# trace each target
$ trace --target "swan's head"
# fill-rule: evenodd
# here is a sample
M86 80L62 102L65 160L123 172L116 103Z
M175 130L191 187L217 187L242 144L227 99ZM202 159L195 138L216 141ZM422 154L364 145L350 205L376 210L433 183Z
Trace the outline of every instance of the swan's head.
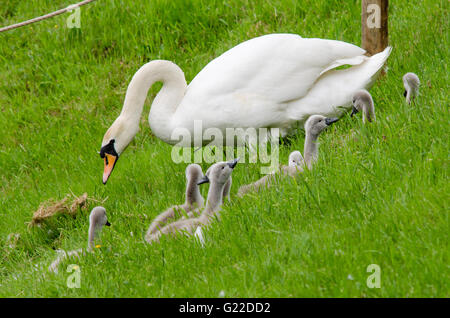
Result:
M303 164L304 160L300 152L298 151L294 151L290 153L289 158L289 166L296 167L297 167Z
M362 111L364 115L363 118L364 122L366 117L369 122L376 119L375 118L374 107L374 103L370 93L366 90L362 89L354 93L352 101L353 106L352 108L351 117L361 111Z
M125 149L133 139L139 129L138 126L132 125L127 125L127 120L120 116L119 116L107 131L104 136L102 143L101 149L99 153L101 158L104 159L104 163L103 184L105 184L110 176L118 160L120 155Z
M104 226L108 226L112 225L108 222L105 208L101 206L96 206L98 207L93 208L90 214L89 221L90 221L90 225L94 227L94 229L99 230Z
M186 167L186 171L185 171L187 183L186 186L186 204L193 205L202 206L204 201L199 191L198 184L203 178L203 173L201 167L197 164L191 164Z
M321 115L313 115L308 118L308 119L305 124L305 133L317 136L326 128L339 120L338 118L328 118Z
M417 96L419 91L420 81L417 75L413 73L409 72L410 73L406 73L403 77L403 84L405 89L404 93L404 97L405 97L408 104Z
M205 183L213 183L223 185L228 181L231 176L232 172L239 160L239 158L226 162L219 162L212 165L207 171L205 175L198 183L199 185Z
M107 219L106 212L105 208L101 206L96 206L98 207L93 208L90 214L89 219L89 231L88 250L91 251L94 249L94 241L97 235L99 235L104 225L109 226L110 226L110 224Z
M191 164L186 167L186 172L185 170L187 180L196 180L197 182L201 180L203 176L203 173L201 167L197 164Z

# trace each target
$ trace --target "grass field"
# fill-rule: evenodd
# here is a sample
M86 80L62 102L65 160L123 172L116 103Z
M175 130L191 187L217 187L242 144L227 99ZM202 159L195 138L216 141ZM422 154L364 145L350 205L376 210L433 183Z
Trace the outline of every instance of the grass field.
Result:
M259 179L259 164L239 164L233 175L232 202L223 207L221 223L216 223L206 232L207 244L203 250L191 238L164 239L160 245L145 245L143 236L153 217L170 205L183 202L185 165L171 162L171 147L152 135L146 118L153 98L162 85L156 85L150 90L141 123L141 131L124 154L106 187L101 182L103 162L98 155L104 133L120 112L128 83L136 70L148 60L169 59L183 68L188 82L212 59L240 42L259 35L277 32L297 33L304 37L336 39L360 45L360 1L229 1L138 1L100 0L81 9L81 29L67 29L66 14L0 35L0 297L217 297L222 292L229 297L449 297L449 194L448 169L449 157L448 82L449 30L448 1L391 1L389 21L390 43L394 49L388 61L389 71L371 90L376 105L377 123L364 126L360 120L347 115L321 136L320 157L316 167L296 180L285 180L277 187L240 199L235 196L238 186ZM70 192L80 195L84 192L104 202L112 226L103 230L101 248L94 254L62 264L59 274L49 275L45 269L56 256L54 249L73 249L87 246L88 211L81 212L77 218L61 216L39 227L28 229L26 224L41 202L51 198L60 199ZM9 25L67 6L73 1L2 1L0 7L0 26ZM421 95L416 105L405 105L401 76L408 71L416 72L422 80ZM81 267L81 288L68 288L66 266L73 262ZM366 284L368 264L378 264L381 270L381 288L369 289ZM304 137L302 133L280 148L282 161L286 162L290 150L303 149ZM20 233L16 246L10 249L9 233Z

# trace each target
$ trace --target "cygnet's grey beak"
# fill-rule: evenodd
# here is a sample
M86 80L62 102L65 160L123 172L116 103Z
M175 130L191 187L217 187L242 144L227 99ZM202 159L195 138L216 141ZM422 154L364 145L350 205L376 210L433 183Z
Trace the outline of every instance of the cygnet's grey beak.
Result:
M325 124L328 126L338 121L340 119L336 117L332 118L325 118Z
M232 169L234 169L234 168L238 162L240 158L237 158L231 161L232 162L227 162L228 166Z
M204 175L198 182L197 185L200 185L205 183L209 183L210 181L208 177L209 176Z
M356 107L353 106L351 114L351 117L353 117L353 115L358 113L358 109L357 111Z
M108 220L105 225L107 226L111 226L110 222Z
M406 99L407 95L407 91L405 90L403 94L403 95Z

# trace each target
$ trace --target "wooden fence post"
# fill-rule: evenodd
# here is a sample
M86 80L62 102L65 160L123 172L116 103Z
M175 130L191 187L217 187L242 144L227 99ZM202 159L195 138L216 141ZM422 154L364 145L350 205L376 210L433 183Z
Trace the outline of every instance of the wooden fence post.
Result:
M369 56L382 51L388 46L388 0L362 0L361 26L362 40L362 48L366 50Z

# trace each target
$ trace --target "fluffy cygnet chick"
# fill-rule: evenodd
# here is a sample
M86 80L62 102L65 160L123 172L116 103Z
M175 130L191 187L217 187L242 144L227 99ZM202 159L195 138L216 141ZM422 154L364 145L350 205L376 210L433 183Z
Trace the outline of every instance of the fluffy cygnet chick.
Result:
M284 175L293 177L297 175L298 173L303 171L303 168L305 164L304 158L300 152L296 150L290 153L288 161L288 166L284 165L281 167L281 171Z
M104 207L99 206L92 209L89 218L89 222L88 241L87 252L92 252L95 247L95 240L100 234L104 225L109 226L111 225L107 219L106 211ZM62 250L58 250L59 254L55 261L54 260L47 270L57 273L59 264L64 260L68 258L73 256L78 258L86 253L86 250L81 248L79 249L66 252Z
M269 174L250 184L241 186L238 191L238 197L242 197L246 194L250 192L257 192L265 188L269 188L276 180L277 175L281 172L281 176L294 176L298 173L303 171L304 159L299 151L293 151L289 156L289 162L287 166L285 165L281 166L279 171Z
M353 96L352 102L353 106L352 110L351 117L360 111L362 111L363 124L366 120L369 122L375 121L376 119L374 107L374 103L371 94L366 90L363 89L356 92Z
M227 181L225 184L222 197L222 203L224 204L226 198L229 202L230 200L230 193L232 182L232 178L231 174ZM206 177L209 177L211 170L212 166L213 167L215 166L213 165L209 168L208 168L205 174Z
M406 102L409 104L415 99L419 92L420 82L419 77L414 73L409 72L404 75L402 79L403 79L403 84L405 89L404 94L405 99L406 97Z
M230 202L231 201L230 196L230 191L232 183L232 176L230 176L227 182L224 187L222 198L222 204L224 204L226 199ZM191 212L187 213L187 218L196 217L200 216L200 215L202 211L202 207L189 211ZM210 172L210 168L206 171L205 175L208 177ZM183 215L182 219L186 219L185 215L184 217Z
M318 144L317 140L320 134L327 128L331 125L339 120L338 118L327 118L321 115L313 115L308 118L305 124L305 135L304 154L304 158L306 166L311 170L313 163L317 162L318 154Z
M210 187L208 192L207 201L204 209L199 217L181 220L168 224L155 233L147 233L145 240L149 243L156 241L158 242L162 234L175 234L179 233L187 235L193 235L198 226L202 226L209 225L215 215L217 216L223 202L223 195L225 186L229 179L239 159L228 162L219 162L210 167L209 172L209 176L205 175L199 182L199 184L206 183L210 183Z
M313 115L308 118L305 124L305 126L304 160L299 151L295 151L290 154L289 161L289 165L281 167L282 176L295 176L302 172L305 166L311 169L313 163L317 160L318 154L318 146L317 139L322 131L335 122L338 121L338 118L327 118L321 115ZM277 174L270 174L249 185L241 186L238 192L238 196L241 197L247 193L253 191L258 191L262 188L268 188L275 180Z
M201 167L197 164L189 164L186 169L186 181L187 179L186 187L185 204L173 206L163 212L155 218L148 229L147 234L151 234L155 232L162 227L167 223L169 219L173 219L183 217L183 212L188 214L192 211L203 207L204 201L199 189L198 183L203 177L203 173Z

